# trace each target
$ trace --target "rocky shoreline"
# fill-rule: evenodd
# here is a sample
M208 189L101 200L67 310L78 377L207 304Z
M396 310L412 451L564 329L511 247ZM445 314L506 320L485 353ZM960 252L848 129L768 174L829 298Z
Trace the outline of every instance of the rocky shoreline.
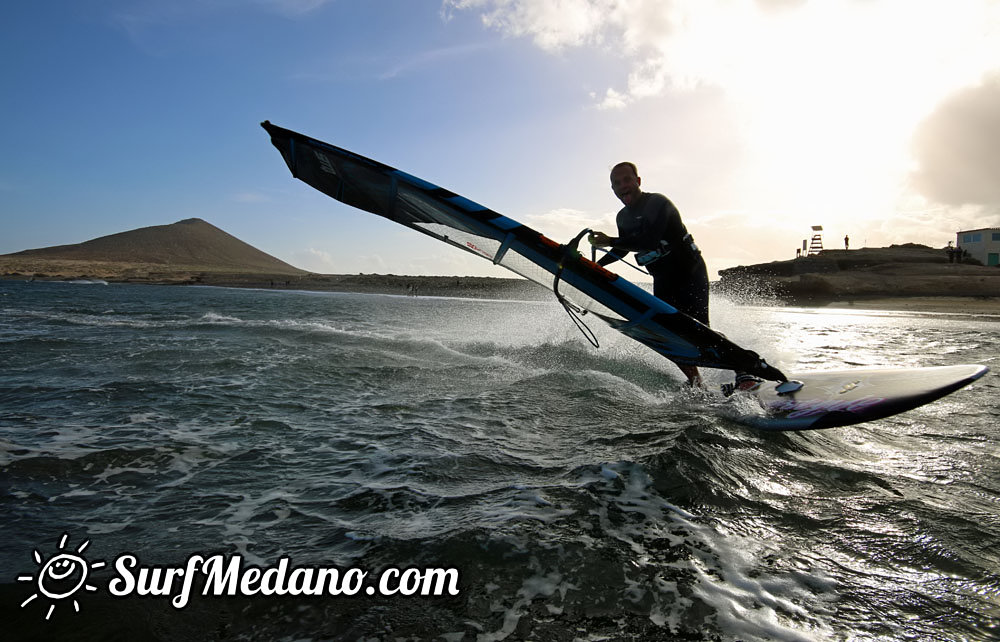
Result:
M736 292L747 290L758 291L791 305L823 306L855 303L860 306L867 301L908 299L929 302L937 298L946 299L949 307L963 301L977 307L993 305L996 312L1000 313L1000 269L977 264L949 262L947 251L914 244L854 250L824 250L815 255L783 261L737 267L721 271L719 286L723 291Z

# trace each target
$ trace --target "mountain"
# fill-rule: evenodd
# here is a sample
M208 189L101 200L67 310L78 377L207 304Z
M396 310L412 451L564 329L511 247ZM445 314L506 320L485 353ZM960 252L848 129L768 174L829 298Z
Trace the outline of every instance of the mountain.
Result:
M167 225L151 226L101 237L81 243L21 251L2 257L9 260L43 261L47 263L70 262L77 265L85 263L104 264L139 264L155 266L160 271L187 271L270 274L275 275L305 275L305 272L259 250L201 219L193 218Z

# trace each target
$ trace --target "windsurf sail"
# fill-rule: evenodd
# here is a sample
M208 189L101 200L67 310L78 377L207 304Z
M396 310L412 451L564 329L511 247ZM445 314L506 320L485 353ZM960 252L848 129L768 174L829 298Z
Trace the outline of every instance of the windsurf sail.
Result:
M753 351L747 350L636 285L579 254L573 246L561 244L532 229L453 192L364 156L274 125L267 121L262 124L294 176L340 202L394 221L490 261L547 288L555 290L561 301L581 313L595 315L616 329L679 364L745 371L769 380L783 381L787 378Z

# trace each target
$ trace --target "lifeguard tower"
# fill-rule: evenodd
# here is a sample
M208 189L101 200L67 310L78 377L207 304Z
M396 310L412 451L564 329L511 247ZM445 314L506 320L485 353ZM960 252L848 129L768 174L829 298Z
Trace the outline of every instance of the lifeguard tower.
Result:
M823 229L821 225L813 225L811 228L813 232L808 251L808 255L813 255L818 253L823 250L822 237L821 233Z

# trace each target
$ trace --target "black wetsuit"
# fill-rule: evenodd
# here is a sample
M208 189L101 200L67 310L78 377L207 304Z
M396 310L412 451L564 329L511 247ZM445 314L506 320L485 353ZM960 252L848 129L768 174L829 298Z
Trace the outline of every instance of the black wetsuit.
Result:
M704 324L709 325L709 291L707 271L704 261L688 233L679 212L672 202L662 194L642 192L634 204L621 209L617 215L618 238L613 239L612 251L597 261L604 266L623 257L629 252L641 253L661 249L661 241L666 241L666 251L663 256L645 266L654 280L654 295Z

